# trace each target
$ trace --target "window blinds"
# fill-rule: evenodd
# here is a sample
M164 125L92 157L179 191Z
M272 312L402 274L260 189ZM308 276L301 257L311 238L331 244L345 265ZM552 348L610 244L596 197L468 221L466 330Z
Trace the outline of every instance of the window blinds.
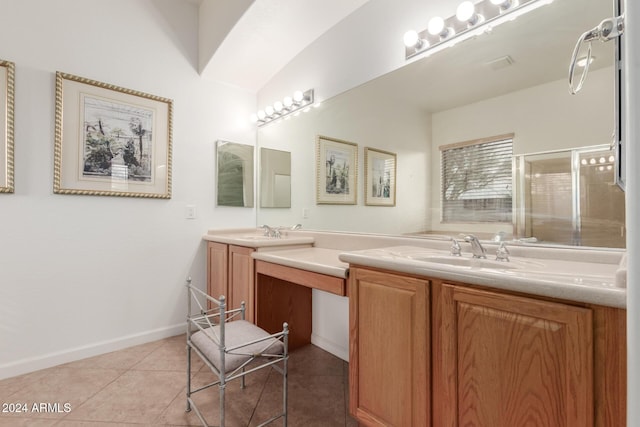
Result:
M512 150L513 134L496 137L449 145L441 147L442 217L442 222L512 222Z

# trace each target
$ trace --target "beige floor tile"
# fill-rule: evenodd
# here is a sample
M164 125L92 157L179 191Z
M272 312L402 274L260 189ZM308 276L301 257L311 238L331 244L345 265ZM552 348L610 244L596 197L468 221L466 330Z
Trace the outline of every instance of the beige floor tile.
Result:
M174 399L184 386L184 374L176 372L156 371L141 371L129 370L75 410L68 414L67 419L74 420L140 423L152 423Z
M45 419L23 418L7 417L0 415L0 427L51 427L55 425L59 421L51 419Z
M226 426L247 426L249 422L269 376L270 367L249 374L245 377L246 385L245 389L241 389L239 378L228 383L225 389L225 410ZM161 424L188 425L201 425L195 411L185 412L186 406L186 388L181 392L157 421ZM210 425L219 425L219 386L214 386L208 389L195 393L192 397L198 408ZM192 381L192 388L201 387L215 380L215 375L209 371L201 371L195 375Z
M314 376L318 375L327 376L343 376L344 362L339 358L313 345L307 345L294 351L290 354L288 370L290 376Z
M121 375L124 371L109 369L75 369L63 367L54 367L22 376L25 385L18 391L12 394L9 398L11 402L24 402L27 406L28 412L20 414L6 414L10 416L32 418L54 418L59 419L65 417L69 411L73 411L83 403ZM52 406L37 410L33 410L40 408L40 404L51 404ZM69 408L65 410L65 404L69 404Z
M308 426L327 427L344 426L346 413L343 381L342 376L309 376L305 377L300 375L296 377L289 377L288 391L289 407L288 421L290 426ZM282 377L272 371L265 389L256 409L256 413L250 425L256 425L278 412L282 404Z
M116 351L93 357L87 358L62 365L63 366L73 368L94 368L117 369L129 369L133 366L138 363L155 350L162 346L163 341L152 342L127 348L122 350Z
M131 368L137 370L168 371L175 371L186 372L186 342L182 339L168 339L163 341L162 345L149 354ZM198 371L203 365L203 361L192 352L192 371Z

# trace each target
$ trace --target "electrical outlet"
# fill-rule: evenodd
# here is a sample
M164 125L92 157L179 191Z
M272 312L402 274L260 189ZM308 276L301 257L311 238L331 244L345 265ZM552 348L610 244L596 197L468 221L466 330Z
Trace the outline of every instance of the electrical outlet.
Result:
M303 208L302 211L302 215L303 219L308 219L309 217L309 209L307 208Z
M196 219L196 206L194 205L187 205L186 207L186 211L185 215L186 219Z

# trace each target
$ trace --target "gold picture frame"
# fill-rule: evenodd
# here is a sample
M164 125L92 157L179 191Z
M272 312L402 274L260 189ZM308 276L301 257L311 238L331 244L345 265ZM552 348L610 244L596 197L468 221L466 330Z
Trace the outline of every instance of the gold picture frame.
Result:
M365 179L365 205L372 206L395 206L396 202L396 180L397 158L396 153L365 147L364 153L365 169L364 167Z
M342 140L318 135L316 149L316 186L317 204L357 204L357 184L358 150L357 144Z
M15 63L4 60L0 60L0 147L0 193L14 193L14 119L15 97Z
M54 193L59 194L112 196L167 199L171 198L172 135L172 100L56 71L55 145L54 154Z

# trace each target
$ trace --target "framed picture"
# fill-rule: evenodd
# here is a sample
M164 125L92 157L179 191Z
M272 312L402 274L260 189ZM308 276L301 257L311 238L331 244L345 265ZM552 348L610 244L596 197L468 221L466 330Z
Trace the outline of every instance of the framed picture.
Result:
M0 193L14 193L14 116L15 64L12 62L0 60Z
M54 153L54 193L65 194L139 197L169 199L171 195L172 125L172 100L63 73L56 72L55 148Z
M396 154L394 153L366 147L364 152L365 160L365 205L376 206L395 206L396 202Z
M357 159L358 149L357 144L323 136L318 136L317 143L317 165L316 169L317 185L317 204L357 204Z

